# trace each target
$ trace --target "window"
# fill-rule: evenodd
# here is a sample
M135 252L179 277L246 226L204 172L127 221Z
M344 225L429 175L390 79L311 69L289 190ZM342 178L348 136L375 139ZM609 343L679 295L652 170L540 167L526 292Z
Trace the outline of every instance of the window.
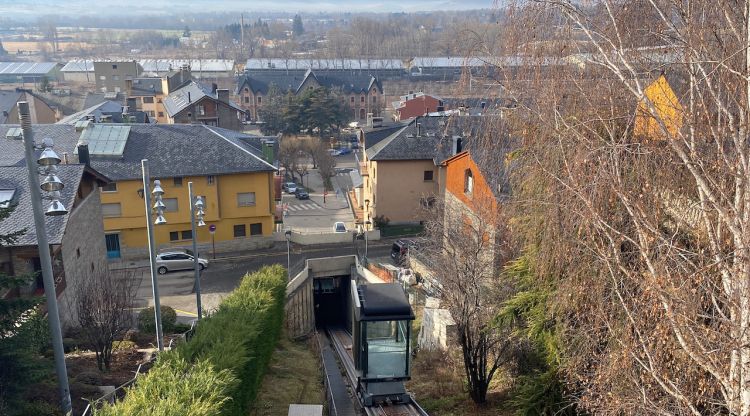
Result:
M185 230L187 231L182 231L181 234L183 240L191 240L192 238L192 230Z
M76 248L76 254L77 258L80 258L80 248Z
M173 183L175 187L179 187L183 186L183 178L181 177L177 177L173 178Z
M262 223L252 223L254 224L250 224L250 232L251 236L254 235L262 235L263 231L262 230Z
M103 217L121 217L121 203L102 203L101 208Z
M234 229L234 237L245 237L246 235L246 226L243 224L238 224L233 227Z
M164 117L164 113L162 112L158 112L158 117Z
M245 193L237 193L237 196L238 206L242 207L245 206L255 206L256 203L255 194L254 192L249 192Z
M174 232L170 232L170 241L178 241L179 239L179 232L177 231L172 231Z
M350 102L353 104L355 100L354 96L351 96L350 98Z
M118 81L120 80L120 76L118 75L113 75L112 77L113 81Z
M146 103L153 104L154 102L154 98L152 97L143 97L143 102Z
M244 101L247 105L250 101L250 97L246 96L245 98L244 96Z
M102 192L116 192L117 190L117 186L116 182L112 182L102 186Z
M113 71L114 70L118 69L118 65L114 64L112 66Z
M262 101L262 97L260 96L258 96L257 99L257 104L260 105L261 105Z
M472 195L474 182L473 177L471 170L466 169L468 170L465 171L464 192L465 194L470 195Z
M374 96L372 98L372 102L374 105L377 101L377 98L378 97Z
M365 98L363 94L360 98L360 102L363 103L365 102Z
M196 110L199 116L204 116L205 114L205 109L204 105L197 105L196 108Z
M176 198L163 198L162 201L165 205L165 207L164 211L167 212L174 212L178 211L178 199Z
M215 182L215 176L211 175L210 175L206 177L207 181L207 185L213 185Z
M249 89L247 87L245 88L244 89L245 94L248 94L249 93Z
M433 181L433 173L435 173L431 170L427 171L424 171L423 174L423 180L426 181Z

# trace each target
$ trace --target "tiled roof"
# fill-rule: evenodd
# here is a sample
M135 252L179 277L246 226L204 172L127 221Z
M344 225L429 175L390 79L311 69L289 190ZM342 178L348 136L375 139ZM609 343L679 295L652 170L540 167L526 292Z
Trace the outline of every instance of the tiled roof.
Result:
M106 101L113 101L125 104L124 103L125 99L123 93L92 93L90 92L86 94L82 108L84 110L92 107L98 104L100 104ZM108 94L115 94L115 99L105 97Z
M162 78L134 78L132 85L132 89L129 95L132 96L154 96L162 93Z
M308 69L321 70L319 69L342 70L379 70L388 69L399 70L404 68L403 62L398 59L294 59L272 58L251 58L246 61L245 70L300 70L304 71Z
M259 72L245 75L241 77L238 82L238 93L246 86L255 93L267 94L271 84L275 85L280 89L282 93L289 91L295 92L304 79L305 75L305 71L291 71L287 72Z
M8 116L21 97L22 93L18 91L12 90L14 91L0 91L0 124L5 123Z
M365 142L364 145L365 149L368 149L374 146L381 141L395 133L399 130L406 126L406 123L401 122L397 122L380 127L376 127L364 128L363 130Z
M121 157L110 157L91 156L91 167L114 181L142 178L141 159L150 159L150 172L153 177L198 176L253 172L274 171L274 167L263 160L263 155L249 146L242 145L240 139L247 136L225 129L200 125L166 124L132 124L124 150ZM47 136L55 140L55 150L62 156L65 151L72 157L80 136L72 125L34 125L35 139L39 141ZM11 166L19 164L23 159L23 144L21 140L7 139L5 135L8 129L18 127L17 125L0 125L0 166Z
M13 203L18 204L11 215L0 223L0 234L7 234L25 229L25 233L16 240L14 246L31 246L37 244L31 201L30 187L28 181L28 175L26 166L2 166L0 170L0 189L14 188L15 192ZM70 165L60 164L58 168L57 175L65 185L61 193L61 202L70 212L84 171L84 165L74 164ZM49 244L60 244L66 227L69 214L61 216L45 216L45 227Z
M212 88L195 81L191 81L168 95L163 102L165 108L169 116L173 117L193 103L195 103L206 96L215 101L219 101L216 93L212 92ZM230 100L226 104L239 111L245 111Z
M368 159L375 161L392 160L420 160L435 159L440 160L444 158L441 152L442 147L440 145L443 136L440 131L439 121L445 119L441 117L423 117L412 120L405 126L366 150ZM417 135L417 122L420 122L419 133Z
M67 63L62 67L60 71L64 73L69 72L89 72L93 73L94 69L93 60L75 60Z

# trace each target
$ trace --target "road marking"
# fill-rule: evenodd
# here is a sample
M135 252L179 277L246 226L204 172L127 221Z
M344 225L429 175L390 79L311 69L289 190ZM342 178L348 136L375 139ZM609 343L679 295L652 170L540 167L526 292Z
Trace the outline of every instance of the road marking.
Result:
M195 313L178 309L176 309L172 308L176 311L174 312L185 314L193 317L197 317L198 316L197 313Z

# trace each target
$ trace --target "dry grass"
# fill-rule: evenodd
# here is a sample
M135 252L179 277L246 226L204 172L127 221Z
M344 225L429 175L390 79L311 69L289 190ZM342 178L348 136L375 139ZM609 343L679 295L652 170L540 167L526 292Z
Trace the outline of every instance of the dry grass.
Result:
M284 334L281 338L264 378L262 386L250 415L255 416L264 416L287 415L289 404L325 404L325 390L318 351L313 339L298 341L292 341Z

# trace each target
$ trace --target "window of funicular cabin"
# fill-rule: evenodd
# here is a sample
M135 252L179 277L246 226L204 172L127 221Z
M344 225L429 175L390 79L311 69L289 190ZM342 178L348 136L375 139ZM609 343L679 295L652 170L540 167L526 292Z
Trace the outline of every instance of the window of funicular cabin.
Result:
M411 322L404 320L396 321L374 321L366 322L365 331L367 350L367 366L366 377L382 378L387 377L402 377L408 375L409 328Z

